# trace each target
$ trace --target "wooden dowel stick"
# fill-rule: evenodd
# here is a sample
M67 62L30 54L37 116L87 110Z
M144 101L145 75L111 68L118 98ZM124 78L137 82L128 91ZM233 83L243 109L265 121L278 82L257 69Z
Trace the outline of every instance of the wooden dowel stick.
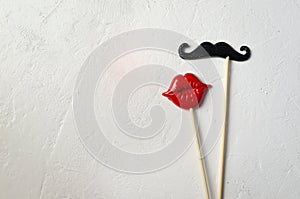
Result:
M226 140L227 134L227 125L228 107L228 89L230 74L229 75L230 70L230 66L229 61L230 63L229 56L227 57L226 58L225 79L225 103L224 118L224 122L222 130L221 141L220 155L219 172L219 180L218 195L218 199L223 199L224 185L224 171L225 163L224 165L225 155Z
M210 199L209 186L208 187L207 175L204 163L202 158L202 154L200 146L201 146L200 136L198 132L197 127L195 120L194 112L192 108L190 108L190 112L192 119L193 127L196 138L197 144L198 153L200 162L200 165L202 173L202 177L203 183L205 187L205 189L206 199Z

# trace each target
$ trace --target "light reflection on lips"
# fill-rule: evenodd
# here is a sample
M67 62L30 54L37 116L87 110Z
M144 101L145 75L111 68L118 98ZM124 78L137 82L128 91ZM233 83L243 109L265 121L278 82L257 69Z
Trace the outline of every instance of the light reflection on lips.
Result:
M161 94L166 97L170 100L176 105L184 109L188 109L196 107L196 106L201 104L203 98L207 90L207 89L211 87L211 85L209 85L205 84L198 79L194 74L190 73L186 73L183 77L183 75L178 75L174 77L171 83L169 89L165 92Z

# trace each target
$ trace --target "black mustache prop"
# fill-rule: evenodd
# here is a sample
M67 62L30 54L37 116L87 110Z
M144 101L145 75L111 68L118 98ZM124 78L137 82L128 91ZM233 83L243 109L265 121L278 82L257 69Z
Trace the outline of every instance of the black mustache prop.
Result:
M190 45L186 43L181 44L179 47L178 51L179 55L182 59L191 60L206 58L211 57L220 57L225 58L229 56L230 60L241 61L245 61L249 59L251 55L251 51L249 47L245 46L240 46L240 51L244 51L247 53L243 54L242 54L238 52L232 47L228 44L224 42L219 42L215 44L215 45L209 42L202 42L197 48L190 52L185 52L186 49L190 47Z

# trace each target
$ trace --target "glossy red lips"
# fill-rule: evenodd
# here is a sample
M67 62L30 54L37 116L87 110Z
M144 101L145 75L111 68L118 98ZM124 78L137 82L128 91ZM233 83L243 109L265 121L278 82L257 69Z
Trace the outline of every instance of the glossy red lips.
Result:
M201 104L202 100L202 99L208 88L212 87L203 83L193 74L192 73L188 73L183 76L184 75L178 75L174 77L171 83L169 89L165 92L161 94L166 97L170 100L176 105L184 109L188 109L196 107L196 106Z

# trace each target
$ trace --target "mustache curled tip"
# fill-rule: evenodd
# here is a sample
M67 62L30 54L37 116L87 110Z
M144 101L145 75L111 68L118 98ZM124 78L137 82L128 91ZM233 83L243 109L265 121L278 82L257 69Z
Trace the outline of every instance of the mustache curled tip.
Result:
M249 59L251 55L251 51L249 47L247 46L242 46L240 47L240 51L242 51L246 53L242 54L237 51L231 46L225 42L219 42L215 44L213 44L209 42L203 42L196 48L190 52L186 52L186 48L190 48L190 45L186 43L181 44L178 49L179 56L183 59L189 60L204 59L202 58L216 57L227 58L225 57L229 56L230 60L239 61L245 61Z

